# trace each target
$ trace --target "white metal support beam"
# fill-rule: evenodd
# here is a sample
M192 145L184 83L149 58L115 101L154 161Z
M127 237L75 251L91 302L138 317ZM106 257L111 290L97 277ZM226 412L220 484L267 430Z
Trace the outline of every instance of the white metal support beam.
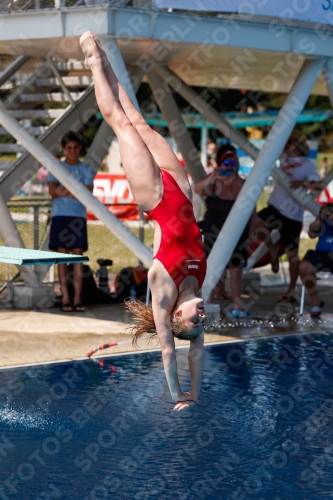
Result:
M38 265L37 267L36 265L34 271L37 278L39 284L42 284L44 278L47 272L51 266L49 265ZM49 228L48 231L44 241L40 250L45 251L49 251L49 241L50 237Z
M240 131L233 127L229 121L223 117L206 102L192 89L167 67L163 66L156 66L155 71L164 79L165 84L169 85L185 99L201 114L208 120L215 125L218 130L238 146L254 160L258 157L259 151ZM294 197L300 204L316 215L319 210L319 206L308 193L306 189L301 188L294 190L289 187L290 178L276 167L274 167L273 171L278 181L290 195Z
M316 216L319 212L320 208L319 204L315 201L311 193L306 190L307 189L301 188L295 189L291 189L289 185L290 179L281 169L274 167L272 171L272 175L277 182L290 194L291 194L294 199L302 206L306 207L312 214Z
M50 67L46 61L29 77L12 93L8 97L4 102L7 109L17 109L22 104L20 99L22 93L31 92L35 90L37 86L35 81L40 78L46 78L52 76L52 71Z
M332 107L333 107L333 58L330 58L326 63L323 72L326 86Z
M97 172L101 165L104 158L107 153L110 146L112 140L115 136L114 132L110 127L104 119L99 127L97 132L91 144L87 153L84 161L88 164Z
M64 82L58 70L51 57L47 57L47 61L58 82L59 85L68 99L68 101L73 108L75 108L75 103L71 96L70 92ZM81 118L79 115L79 119L81 120Z
M310 193L305 188L300 188L296 190L292 190L289 186L289 178L285 173L278 168L274 167L272 174L278 183L290 194L294 197L296 201L309 210L313 215L317 215L319 211L319 204L310 200L315 198L319 195L321 191L312 190ZM333 108L333 58L329 59L323 68L323 72L331 103ZM333 179L333 168L322 180L324 187L326 187Z
M277 118L269 133L262 150L260 152L254 166L241 191L213 247L208 259L207 275L203 287L203 299L207 300L211 292L218 282L242 233L272 170L276 161L282 152L285 144L299 116L325 62L325 59L310 59L305 61L284 104L281 109Z
M24 243L16 226L12 218L9 210L3 197L0 192L0 217L1 221L0 228L0 235L5 245L10 247L25 248ZM29 58L30 57L21 55L14 60L0 75L0 86L6 81L22 67ZM34 271L31 267L21 266L17 266L22 278L26 285L34 286L38 285L38 279Z
M22 248L26 248L16 226L11 216L6 203L0 193L0 235L5 245L11 247ZM24 266L17 266L18 269L24 281L28 285L37 285L38 283L37 279L32 268Z
M70 92L63 80L58 70L51 57L47 57L47 62L51 69L57 80L59 85L66 96L70 105L78 119L81 124L84 125L82 114L81 115L76 107L76 104L72 97Z
M201 162L205 169L206 167L207 169L207 148L208 132L208 128L206 124L204 124L201 130L200 144L201 154Z
M182 155L186 165L194 183L198 182L207 176L203 167L196 147L188 131L176 102L169 88L166 91L166 85L158 74L152 71L148 75L148 81L158 105L168 125L169 130L175 141L179 150Z
M325 82L328 92L330 100L330 101L333 108L333 58L330 58L326 63L323 71L324 75ZM333 168L325 177L323 180L325 187L333 180Z
M12 63L8 65L2 73L0 73L0 86L4 84L12 75L16 73L16 71L30 58L27 56L20 55Z
M187 52L184 53L182 44L191 45L201 53L203 46L208 44L210 54L212 47L232 48L241 49L243 54L244 50L264 52L263 57L269 60L266 51L279 52L283 54L308 54L310 50L314 57L330 57L333 53L333 41L325 26L321 25L319 37L317 25L313 22L313 29L299 27L295 29L294 23L284 23L281 28L273 29L270 22L249 22L248 15L246 19L214 16L196 15L174 12L170 14L154 9L136 10L128 7L131 2L85 2L91 4L81 8L68 9L64 4L64 0L56 0L55 8L65 7L58 12L49 8L38 11L2 12L1 39L13 46L15 42L25 53L33 52L32 43L23 43L19 35L24 23L24 39L38 42L35 52L39 53L44 48L42 44L45 38L50 39L54 47L55 39L78 38L78 32L90 30L99 35L103 33L124 38L125 50L132 56L130 43L137 38L141 42L140 51L142 62L146 63L150 53L154 54L157 59L161 59L165 50L169 43L174 47L179 48L180 56L186 58ZM60 55L66 57L68 53L67 43L65 44ZM281 76L281 87L286 88L286 78ZM199 62L195 68L202 68L202 58L198 58ZM194 84L198 85L202 77L198 75ZM49 51L51 44L45 46L45 53ZM233 72L237 82L242 78ZM142 1L141 5L147 5L148 0ZM244 68L246 68L246 58L244 58ZM238 71L241 76L245 73ZM329 18L326 24L330 24ZM157 45L160 40L161 46Z
M19 248L25 248L24 243L7 207L5 199L0 192L0 216L1 220L0 229L0 235L5 245L7 246ZM0 86L6 81L22 67L29 58L30 57L21 55L14 60L0 75ZM26 285L34 286L38 285L38 279L34 271L31 267L21 266L17 266L22 278Z
M283 171L275 167L273 167L272 175L286 191L293 195L294 199L299 203L305 206L315 217L319 212L320 206L314 199L322 192L320 191L311 190L309 193L306 189L300 188L292 191L289 186L290 179ZM246 268L248 271L257 263L268 250L267 246L262 242L249 259ZM322 181L325 188L333 179L333 168ZM279 234L277 230L274 236L272 230L271 239L274 244L279 240Z
M255 158L258 152L257 148L247 140L247 139L240 131L235 128L208 103L203 99L190 87L166 66L156 66L154 70L164 81L166 85L171 87L187 101L201 114L209 121L214 124L219 131L237 145L252 158Z
M35 139L28 134L24 129L9 113L0 103L0 123L16 140L21 142L28 151L33 156L42 164L69 190L73 193L80 202L86 207L121 241L149 268L152 264L152 253L146 246L103 205L72 175L69 174L67 169L53 157L51 153L46 149Z

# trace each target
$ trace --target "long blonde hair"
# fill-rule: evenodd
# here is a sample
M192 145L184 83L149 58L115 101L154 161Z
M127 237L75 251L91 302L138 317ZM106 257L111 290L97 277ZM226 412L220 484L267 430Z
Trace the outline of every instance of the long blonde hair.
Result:
M132 320L132 324L128 328L132 335L132 346L138 346L138 340L144 335L148 342L157 337L156 327L154 319L151 305L147 306L142 302L138 300L132 301L125 301L126 308L130 315ZM174 319L172 310L170 317L171 328L174 336L185 341L189 339L188 335L189 329L185 327L182 321L178 319Z

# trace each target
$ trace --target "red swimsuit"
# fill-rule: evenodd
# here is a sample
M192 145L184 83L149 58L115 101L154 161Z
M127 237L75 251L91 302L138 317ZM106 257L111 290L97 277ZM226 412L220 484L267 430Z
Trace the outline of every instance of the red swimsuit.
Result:
M198 279L200 289L204 280L206 272L206 260L202 242L201 234L195 220L192 204L180 188L172 175L165 170L161 169L162 179L164 190L163 197L157 206L152 210L147 213L152 219L158 223L161 229L161 242L157 254L153 257L160 261L174 282L178 290L180 284L187 276L192 275Z

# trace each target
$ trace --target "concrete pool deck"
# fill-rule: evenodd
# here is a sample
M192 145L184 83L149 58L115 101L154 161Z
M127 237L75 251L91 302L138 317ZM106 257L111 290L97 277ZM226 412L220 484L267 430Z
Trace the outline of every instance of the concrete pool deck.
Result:
M129 324L129 319L122 304L106 306L94 306L88 307L85 313L62 313L59 308L54 308L44 311L0 310L0 367L20 365L83 358L90 349L105 343L130 340L130 334L125 332ZM298 332L328 330L333 329L333 288L329 286L320 286L320 296L325 302L326 306L320 320L311 320L309 314L305 314L302 325L288 320L292 316L298 313L299 305L294 308L289 304L280 305L275 302L282 295L285 288L275 287L264 288L264 294L257 300L244 295L244 301L248 303L252 300L254 302L250 309L252 315L245 327L246 320L241 320L242 326L232 325L226 319L224 328L217 332L205 333L205 343L220 342L278 335ZM130 342L101 351L101 355L135 351ZM142 340L142 350L159 348L155 341L149 344ZM306 294L305 311L309 311L310 306L309 298ZM221 302L221 312L227 306L229 302ZM270 318L275 319L273 325L269 326L266 321ZM186 342L176 340L176 345L185 346ZM265 320L266 325L259 325L260 319ZM255 325L251 324L251 318L254 320Z

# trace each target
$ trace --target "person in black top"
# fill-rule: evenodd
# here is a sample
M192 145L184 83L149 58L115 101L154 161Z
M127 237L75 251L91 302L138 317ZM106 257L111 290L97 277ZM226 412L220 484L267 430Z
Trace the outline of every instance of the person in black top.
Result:
M235 148L229 144L220 147L217 152L216 161L216 166L213 172L204 179L198 182L194 187L195 192L205 197L207 209L201 226L204 237L204 247L206 256L208 256L227 218L245 181L238 174L239 162ZM250 225L255 218L255 211L254 211L236 246L227 266L230 274L230 285L233 304L233 308L230 312L233 317L244 317L248 315L243 308L243 303L241 299L242 279L242 269L246 266L248 249L245 243L249 235L249 229ZM218 287L214 291L211 297L214 301Z

